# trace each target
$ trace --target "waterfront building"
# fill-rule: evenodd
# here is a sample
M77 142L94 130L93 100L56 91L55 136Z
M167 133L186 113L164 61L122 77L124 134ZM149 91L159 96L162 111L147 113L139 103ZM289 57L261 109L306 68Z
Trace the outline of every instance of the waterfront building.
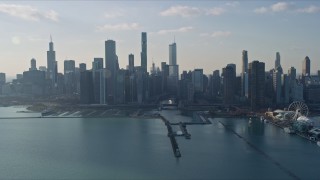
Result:
M310 63L311 63L309 58L310 57L306 56L302 64L302 76L309 76L310 74Z
M95 57L92 63L92 73L93 77L94 91L95 103L100 103L100 72L101 74L100 70L103 69L103 58L97 57Z
M146 32L142 32L141 35L141 67L144 72L147 72L147 34Z
M30 62L31 67L30 65L29 71L37 70L36 63L36 61L33 57Z
M23 72L23 93L27 95L36 96L40 96L45 95L45 89L46 75L44 71L34 70L32 71L27 71Z
M107 81L107 74L108 70L105 68L103 69L99 69L95 71L94 88L94 95L95 103L103 104L107 104L107 89L106 85Z
M64 89L65 94L72 94L76 92L77 87L76 74L75 61L73 60L65 60L64 63L64 83L65 91Z
M214 70L216 71L213 71L211 87L212 87L211 94L212 92L212 97L215 99L219 96L221 88L220 89L221 85L221 81L220 72L219 70Z
M126 77L125 79L126 71L125 69L121 69L117 71L116 89L116 93L115 102L117 104L124 104L125 102L125 85L126 81L125 83Z
M108 104L113 104L114 102L115 95L116 91L116 77L118 69L119 69L118 58L116 54L116 42L112 40L108 40L106 41L105 42L105 56L107 73L107 98Z
M249 72L249 98L252 111L253 110L257 110L263 107L264 105L264 98L265 78L265 63L257 61L252 61L254 62L249 63L248 74Z
M233 104L234 102L235 91L236 79L236 74L235 67L230 65L228 65L222 70L223 82L223 103L226 104Z
M194 92L197 93L203 93L203 69L194 69L194 71L192 73L192 82L194 86Z
M92 71L88 70L85 71L80 73L80 102L83 104L90 104L94 102L93 84Z

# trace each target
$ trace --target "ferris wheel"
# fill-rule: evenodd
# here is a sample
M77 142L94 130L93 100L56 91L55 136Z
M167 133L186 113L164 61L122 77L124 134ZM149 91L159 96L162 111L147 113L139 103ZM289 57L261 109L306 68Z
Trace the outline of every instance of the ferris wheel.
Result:
M309 112L308 106L304 103L299 101L296 101L290 104L288 109L289 113L287 114L288 115L286 116L290 118L290 120L297 120L300 116L304 116L307 117Z

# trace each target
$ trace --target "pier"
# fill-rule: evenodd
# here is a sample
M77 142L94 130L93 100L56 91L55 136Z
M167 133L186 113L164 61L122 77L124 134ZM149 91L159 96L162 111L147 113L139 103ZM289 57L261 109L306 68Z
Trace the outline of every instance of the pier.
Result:
M186 139L190 139L191 138L191 134L189 134L186 128L186 124L181 122L179 124L180 128L183 133L183 135L184 135Z
M165 122L168 132L168 136L170 139L171 144L172 146L173 152L176 158L177 156L177 158L181 157L181 155L178 144L175 138L175 134L174 134L171 126L170 123L169 124L167 120L166 123Z

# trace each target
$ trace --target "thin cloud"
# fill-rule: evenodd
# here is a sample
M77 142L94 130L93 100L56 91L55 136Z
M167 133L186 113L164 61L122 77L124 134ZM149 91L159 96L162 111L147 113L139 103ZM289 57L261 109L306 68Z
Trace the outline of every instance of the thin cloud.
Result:
M157 33L162 35L170 33L181 33L190 31L194 28L190 26L188 27L183 27L176 29L167 29L158 31Z
M49 12L44 12L40 11L36 8L28 5L6 4L0 4L0 13L2 13L25 20L30 21L38 21L41 19L48 19L54 21L58 21L58 13L52 10L47 11Z
M211 9L210 8L207 12L207 16L208 15L218 16L226 12L226 9L220 7L216 7Z
M279 2L277 3L272 5L271 8L272 11L277 12L285 11L289 8L289 4L285 2Z
M286 2L279 2L274 4L273 4L269 7L260 7L255 9L254 12L258 14L263 14L271 12L284 12L288 10L289 10L292 4L290 4Z
M97 31L103 32L106 31L117 31L122 30L120 31L129 30L136 30L140 28L139 24L137 23L121 23L119 24L106 24L102 26L97 26Z
M234 2L228 2L224 5L228 6L235 7L240 5L241 4L237 1L232 1Z
M268 8L264 7L261 7L254 10L254 12L258 14L263 14L268 12Z
M199 8L195 7L183 6L173 6L168 9L159 13L161 14L159 15L164 16L176 16L187 17L200 15L202 12Z
M320 7L312 5L310 5L310 6L305 8L299 9L298 8L297 12L304 13L310 13L308 14L316 13L320 12Z
M229 31L216 31L212 33L211 36L211 37L216 38L223 37L227 37L231 36L232 33Z

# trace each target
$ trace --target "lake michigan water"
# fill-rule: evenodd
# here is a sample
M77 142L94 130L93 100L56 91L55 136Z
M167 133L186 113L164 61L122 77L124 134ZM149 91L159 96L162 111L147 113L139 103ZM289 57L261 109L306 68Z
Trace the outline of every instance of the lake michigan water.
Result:
M170 141L167 135L167 129L164 123L159 119L109 118L19 118L17 119L0 119L0 179L320 179L320 147L298 136L286 134L280 129L270 124L266 124L257 119L250 123L244 118L214 118L211 125L188 125L187 128L191 136L190 140L180 137L176 137L182 157L178 159L174 157ZM10 107L0 107L0 117L18 117L28 116L32 117L38 115L31 113L15 113L24 108Z

